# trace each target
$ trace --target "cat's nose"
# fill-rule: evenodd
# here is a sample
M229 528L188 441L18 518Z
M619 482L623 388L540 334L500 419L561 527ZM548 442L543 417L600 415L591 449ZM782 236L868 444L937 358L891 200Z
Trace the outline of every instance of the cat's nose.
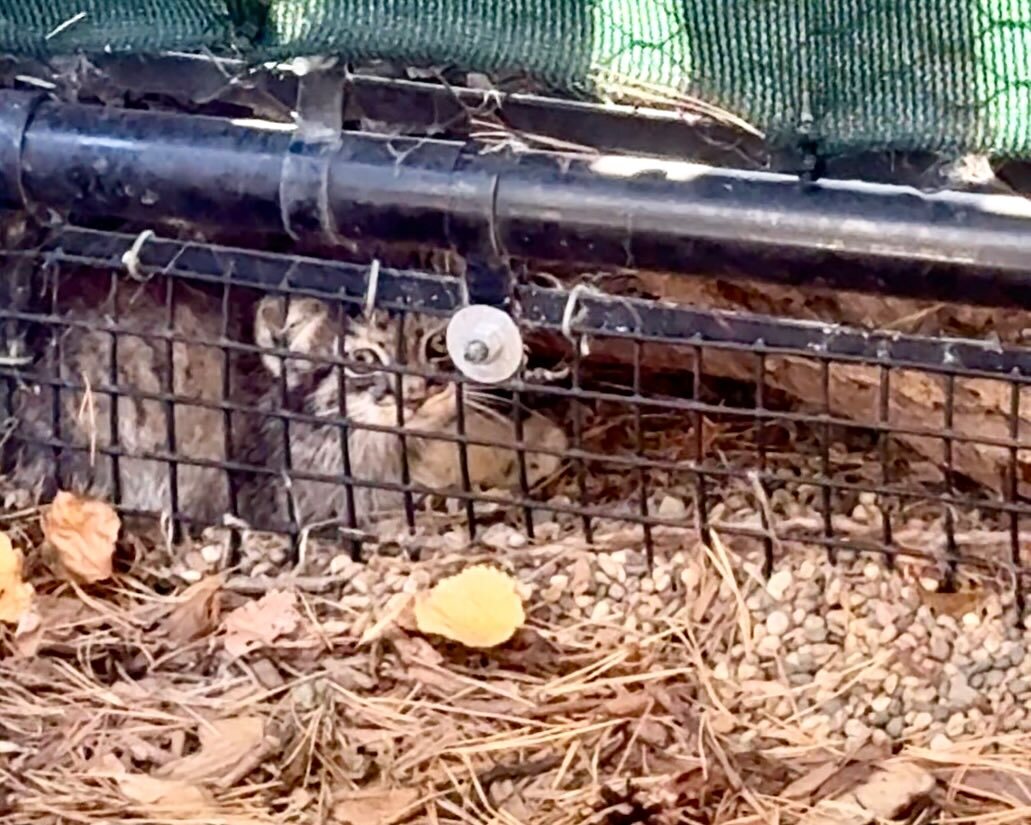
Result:
M374 402L378 403L384 399L390 392L390 376L383 374L377 374L374 379L373 383L369 390Z

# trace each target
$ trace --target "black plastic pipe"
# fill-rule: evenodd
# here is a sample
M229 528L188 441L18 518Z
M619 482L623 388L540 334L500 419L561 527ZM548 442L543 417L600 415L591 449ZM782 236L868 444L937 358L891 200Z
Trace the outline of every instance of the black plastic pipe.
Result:
M478 154L455 142L346 133L333 145L305 143L289 130L238 124L222 119L58 103L22 92L0 92L0 205L17 208L36 204L78 217L116 216L143 222L172 219L233 228L453 245L466 254L507 255L604 267L637 267L689 273L700 272L948 300L1031 308L1031 208L1023 198L950 192L923 194L909 188L838 181L803 183L794 177L616 156L588 158L539 152Z

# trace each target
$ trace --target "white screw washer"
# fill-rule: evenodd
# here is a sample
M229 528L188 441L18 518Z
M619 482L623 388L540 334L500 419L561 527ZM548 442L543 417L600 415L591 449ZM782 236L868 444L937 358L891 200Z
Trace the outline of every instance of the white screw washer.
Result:
M523 343L519 328L509 314L495 307L484 305L469 305L456 312L449 321L446 333L446 346L451 360L464 376L479 383L488 384L500 383L513 377L521 366L524 356Z

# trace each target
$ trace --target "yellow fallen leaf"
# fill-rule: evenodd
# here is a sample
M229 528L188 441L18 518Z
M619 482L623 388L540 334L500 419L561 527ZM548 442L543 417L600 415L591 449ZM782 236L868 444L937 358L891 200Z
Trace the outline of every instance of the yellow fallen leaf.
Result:
M500 645L509 640L525 621L525 617L521 600L517 592L515 580L500 570L484 565L478 565L439 582L430 592L420 595L415 604L416 624L420 632L439 635L474 648L485 648Z
M34 591L33 586L22 579L23 559L21 553L14 548L8 536L0 531L0 622L18 624L31 607Z
M338 796L332 811L332 819L347 825L389 825L410 814L413 806L418 802L420 795L417 791L410 789L357 792Z
M68 577L82 583L91 583L109 578L112 573L112 561L121 524L119 517L110 505L100 501L82 498L62 490L42 517L42 526L45 537L55 552L61 571Z
M238 657L257 647L270 644L280 636L293 632L302 620L296 606L296 593L285 590L271 590L258 600L249 602L228 614L223 621L225 631L224 646L227 652Z

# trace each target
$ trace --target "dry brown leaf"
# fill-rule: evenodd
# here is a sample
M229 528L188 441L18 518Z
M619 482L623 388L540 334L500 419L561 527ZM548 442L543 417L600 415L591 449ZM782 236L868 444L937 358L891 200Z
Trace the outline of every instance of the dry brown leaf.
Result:
M25 658L30 658L36 655L42 645L44 637L44 622L35 604L22 615L14 632L13 647L16 655Z
M410 813L420 798L419 792L411 789L357 792L337 797L332 812L333 819L346 825L391 825Z
M987 594L981 591L947 592L933 591L918 585L916 591L921 601L932 609L936 613L949 615L958 620L967 613L976 612L983 601L987 598Z
M148 775L128 772L120 760L111 752L95 758L95 769L100 776L113 778L123 796L129 801L137 804L147 815L190 819L215 814L214 801L205 789L194 784L177 780L157 778Z
M258 647L271 644L281 636L293 632L301 622L301 616L296 607L297 599L295 592L284 590L272 590L259 599L250 602L229 613L222 622L225 630L224 647L231 655L239 657Z
M428 641L419 637L397 634L391 641L402 662L408 665L435 667L442 666L445 660L443 655L432 646Z
M164 778L191 783L209 783L228 788L255 766L255 760L264 757L264 720L260 717L251 716L215 720L199 728L200 749L196 752L168 763L160 769L159 775Z
M949 787L967 794L1006 804L1013 807L1031 807L1031 781L1018 774L995 768L975 768L960 769Z
M169 638L174 642L185 643L206 635L218 625L220 606L218 596L223 580L221 575L212 575L204 578L188 587L181 595L179 601L164 622L164 628Z
M868 782L877 769L877 765L868 761L855 761L841 766L825 780L819 789L819 798L835 798L843 796Z
M462 690L467 688L468 684L445 670L436 670L432 668L415 665L407 668L405 675L412 684L422 689L436 690L439 695L447 697L453 696Z
M23 559L20 551L13 547L9 537L0 531L0 622L19 624L32 605L34 590L33 586L23 580Z
M140 774L127 774L115 777L120 790L127 799L145 806L152 813L158 811L167 814L177 809L187 811L193 815L214 812L213 800L209 792L199 785L179 780L158 778Z
M935 784L934 777L927 771L912 763L897 762L874 770L867 780L853 789L822 801L800 820L800 825L867 825L872 822L891 818L918 798L931 792Z
M606 701L600 706L603 717L634 716L639 716L647 711L649 707L655 700L646 692L623 692L622 694Z
M439 635L474 648L487 648L506 643L524 623L525 616L515 581L501 570L485 565L477 565L440 582L428 593L418 596L415 607L416 624L420 632Z
M66 577L82 583L92 583L109 578L112 574L113 557L121 524L119 517L109 504L96 500L82 498L62 490L42 517L42 526L45 538L56 553L59 569Z
M58 595L38 593L34 596L31 608L22 617L14 633L14 648L21 657L32 657L42 646L63 642L82 636L84 627L100 620L95 608L75 595Z
M792 782L781 791L780 797L790 799L809 799L830 779L841 769L841 765L833 761L829 761L810 770Z
M114 778L122 795L137 806L150 820L209 825L216 822L220 825L262 825L266 820L225 811L215 800L209 791L198 784L178 780L158 778L146 775L125 772L124 768L115 772Z

